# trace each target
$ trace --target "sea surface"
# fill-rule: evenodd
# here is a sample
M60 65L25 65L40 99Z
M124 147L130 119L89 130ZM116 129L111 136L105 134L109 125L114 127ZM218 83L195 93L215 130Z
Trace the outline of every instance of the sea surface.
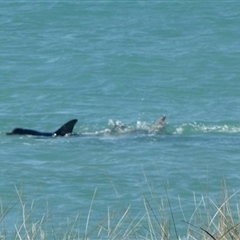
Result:
M36 2L22 1L1 1L0 6L0 193L2 212L0 233L11 237L21 226L24 208L31 222L41 220L44 213L51 219L45 224L56 232L64 232L77 215L80 221L74 228L82 234L89 232L99 224L108 225L106 218L111 215L117 224L129 206L129 219L140 218L145 214L144 199L156 214L152 219L162 221L152 196L160 202L163 198L169 222L173 226L170 210L172 211L179 236L185 236L188 225L181 220L190 221L197 201L206 195L215 201L221 201L221 182L225 179L229 192L240 190L240 42L240 2L236 1L40 1ZM5 133L17 127L53 132L66 122L75 118L79 119L73 131L80 136L56 137L6 136ZM130 134L107 134L114 121L120 121L134 131ZM149 129L161 115L166 115L165 130L158 134L141 130ZM100 130L107 133L98 134Z

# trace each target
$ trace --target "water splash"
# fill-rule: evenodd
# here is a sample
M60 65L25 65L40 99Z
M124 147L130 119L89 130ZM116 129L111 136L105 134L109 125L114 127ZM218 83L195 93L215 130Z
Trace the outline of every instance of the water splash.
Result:
M239 133L240 131L240 124L232 123L203 123L193 122L191 123L185 123L178 126L173 127L172 132L174 134L189 134L208 133Z

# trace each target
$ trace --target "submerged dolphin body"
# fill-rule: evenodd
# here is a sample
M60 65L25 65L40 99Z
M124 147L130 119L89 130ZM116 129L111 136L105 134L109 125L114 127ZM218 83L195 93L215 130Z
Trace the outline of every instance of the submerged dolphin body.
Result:
M42 132L30 129L18 128L13 129L11 132L5 133L8 135L24 135L41 136L47 136L51 137L60 136L64 136L70 134L71 136L74 127L77 121L79 120L75 119L74 119L69 121L60 127L57 131L53 132Z
M152 127L147 127L134 129L130 128L126 125L119 121L115 121L115 122L111 120L111 122L110 122L113 126L107 133L117 134L121 134L138 133L148 134L157 133L162 133L164 128L166 116L164 115L158 119Z

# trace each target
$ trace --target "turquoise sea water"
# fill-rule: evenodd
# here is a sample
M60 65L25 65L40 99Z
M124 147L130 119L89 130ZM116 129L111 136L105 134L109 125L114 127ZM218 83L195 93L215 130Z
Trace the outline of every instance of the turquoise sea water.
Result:
M170 201L174 209L175 219L180 235L185 235L187 226L181 221L182 217L178 202L180 196L187 219L191 216L193 209L193 191L199 199L206 192L216 199L220 192L220 182L225 177L229 189L239 190L240 118L240 72L239 68L240 56L240 3L236 2L198 1L194 2L186 1L139 1L41 2L35 3L10 1L0 3L0 44L1 48L0 69L1 74L0 107L0 189L2 206L17 199L16 187L21 193L25 202L29 204L34 200L36 204L34 211L36 218L40 218L47 208L51 215L51 225L60 226L80 213L81 218L86 219L88 211L95 189L96 189L90 226L94 226L107 216L108 209L122 213L130 204L132 217L143 211L142 196L150 197L144 173L153 191L159 199L166 196L162 182L166 182ZM51 138L22 136L6 136L5 132L9 131L16 127L23 127L46 131L53 131L72 118L79 118L74 130L77 133L91 133L109 128L109 119L118 120L135 129L151 125L163 114L167 116L166 133L162 134L91 135L75 137ZM11 235L20 210L5 217L5 227ZM86 223L83 219L83 232Z

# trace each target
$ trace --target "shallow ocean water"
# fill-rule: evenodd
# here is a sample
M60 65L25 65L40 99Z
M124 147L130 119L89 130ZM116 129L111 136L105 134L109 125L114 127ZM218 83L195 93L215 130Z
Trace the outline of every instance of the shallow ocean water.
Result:
M186 234L186 227L183 223L178 198L182 199L184 211L189 218L194 208L193 193L200 197L207 193L214 198L220 195L221 182L224 177L230 190L238 190L239 182L240 102L239 62L240 58L239 29L239 2L173 2L142 1L122 2L55 2L48 3L8 2L0 4L1 83L0 98L1 119L0 132L0 171L1 181L0 186L1 200L3 205L17 198L16 188L22 191L23 199L30 204L33 200L37 205L34 211L38 219L48 207L53 217L52 224L61 225L68 217L72 218L79 213L85 220L96 188L96 193L93 206L92 227L107 216L108 207L115 211L121 211L131 205L131 214L136 215L143 210L142 198L144 194L150 198L145 175L152 190L159 198L166 197L163 184L165 181L174 212L180 235ZM164 134L135 134L53 138L18 136L6 136L4 133L16 127L23 127L46 131L53 131L72 118L79 118L73 132L79 133L94 132L108 128L110 119L121 121L134 129L152 125L163 113L167 116ZM6 218L10 233L14 228L16 217L14 212Z

